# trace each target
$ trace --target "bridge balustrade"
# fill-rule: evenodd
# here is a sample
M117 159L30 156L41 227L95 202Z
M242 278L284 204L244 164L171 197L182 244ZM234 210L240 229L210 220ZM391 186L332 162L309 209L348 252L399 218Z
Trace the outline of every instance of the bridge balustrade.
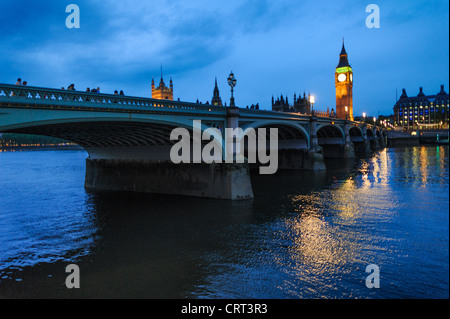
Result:
M97 93L78 91L25 86L0 84L0 102L3 101L32 104L34 102L41 104L75 105L74 103L79 105L95 107L96 106L116 106L139 107L174 109L196 111L218 111L223 112L225 108L210 105L176 101L165 100L110 94Z

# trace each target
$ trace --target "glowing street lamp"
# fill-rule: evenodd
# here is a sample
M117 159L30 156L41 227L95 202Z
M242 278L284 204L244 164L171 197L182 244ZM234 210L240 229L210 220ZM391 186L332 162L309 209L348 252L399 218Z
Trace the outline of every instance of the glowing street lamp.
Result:
M314 112L313 107L315 102L315 98L314 96L310 96L310 101L311 105L312 115L314 115Z
M365 123L366 114L364 111L362 115L363 115L363 122Z
M228 80L228 84L230 85L231 89L230 107L235 107L235 104L233 94L234 88L236 85L236 77L235 79L234 75L232 71L231 72L227 80Z
M348 118L348 108L349 107L345 106L346 117L346 121Z

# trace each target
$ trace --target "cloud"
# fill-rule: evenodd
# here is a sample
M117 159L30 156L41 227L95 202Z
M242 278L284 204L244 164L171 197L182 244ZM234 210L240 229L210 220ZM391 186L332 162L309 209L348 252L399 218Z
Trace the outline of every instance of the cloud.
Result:
M3 0L0 4L1 34L0 82L12 82L20 75L34 85L58 87L74 82L81 88L100 85L106 91L124 89L131 94L149 96L149 84L152 77L158 77L161 63L165 75L173 77L177 97L183 100L211 99L214 77L218 75L219 85L226 95L226 77L232 68L238 78L237 99L244 105L259 102L270 109L271 95L285 94L292 98L294 92L317 92L317 107L333 106L334 100L334 69L337 63L342 37L345 37L350 60L355 72L355 111L364 106L365 110L384 108L388 113L392 108L392 99L387 97L395 88L403 86L415 88L429 84L433 87L448 80L448 2L428 2L421 0L400 3L384 0L378 1L381 11L381 30L370 30L365 27L365 3L359 0L327 1L209 0L166 0L150 1L76 0L81 16L81 29L69 29L65 28L65 7L74 1L55 0L40 2L20 0Z

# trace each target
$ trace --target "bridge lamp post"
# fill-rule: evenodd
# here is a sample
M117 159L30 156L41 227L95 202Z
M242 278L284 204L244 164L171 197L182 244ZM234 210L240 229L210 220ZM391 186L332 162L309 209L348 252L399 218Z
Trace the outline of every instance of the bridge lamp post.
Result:
M365 123L366 114L364 111L362 115L363 115L363 122Z
M373 121L375 126L376 126L376 119L377 118L373 117Z
M235 79L234 75L232 71L231 72L227 80L228 80L228 84L230 85L231 89L230 107L235 107L234 97L233 96L234 88L236 85L236 77Z
M348 118L348 108L349 107L345 106L346 117L346 121Z
M311 110L311 114L314 115L314 109L313 109L315 101L315 97L314 96L310 96Z

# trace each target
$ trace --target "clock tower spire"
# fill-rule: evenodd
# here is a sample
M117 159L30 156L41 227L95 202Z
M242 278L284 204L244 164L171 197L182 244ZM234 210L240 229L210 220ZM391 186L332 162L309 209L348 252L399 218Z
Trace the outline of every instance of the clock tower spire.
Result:
M336 113L338 118L343 119L353 120L353 98L352 94L353 82L353 72L351 67L348 61L348 55L345 48L344 42L343 40L342 49L340 55L340 60L335 72L336 101Z

